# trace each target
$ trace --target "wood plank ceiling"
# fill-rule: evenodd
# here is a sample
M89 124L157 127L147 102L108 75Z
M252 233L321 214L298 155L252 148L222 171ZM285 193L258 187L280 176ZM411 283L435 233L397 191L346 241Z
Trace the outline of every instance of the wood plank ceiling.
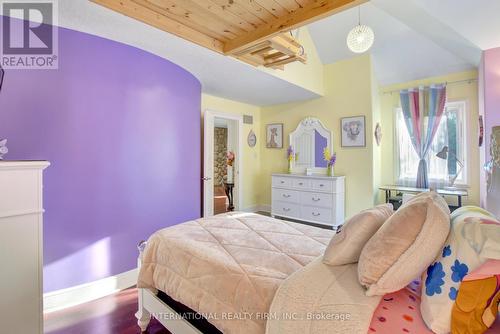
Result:
M96 3L165 31L222 54L234 56L255 65L265 65L268 59L276 56L271 48L279 42L284 41L292 43L287 52L291 54L296 44L288 38L273 38L279 35L325 17L364 3L369 0L90 0ZM260 52L263 62L255 61L255 48L258 44L267 46L266 53ZM305 61L304 57L294 54L294 60ZM246 50L254 50L248 57L242 57Z

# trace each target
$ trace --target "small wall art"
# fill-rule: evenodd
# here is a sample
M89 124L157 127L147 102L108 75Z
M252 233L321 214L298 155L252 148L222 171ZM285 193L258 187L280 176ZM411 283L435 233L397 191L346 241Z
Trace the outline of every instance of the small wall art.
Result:
M275 124L268 124L266 127L266 147L269 148L279 148L279 149L283 148L283 125L282 123L279 123Z
M374 135L376 140L377 146L380 146L382 137L382 130L380 124L381 123L377 123L375 129Z
M366 135L365 120L365 116L355 116L353 117L347 117L341 119L341 134L342 132L341 141L341 147L366 147Z

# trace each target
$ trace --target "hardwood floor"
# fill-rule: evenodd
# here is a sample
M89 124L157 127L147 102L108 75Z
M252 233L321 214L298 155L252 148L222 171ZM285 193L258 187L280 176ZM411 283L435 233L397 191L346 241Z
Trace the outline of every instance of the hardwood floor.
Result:
M140 330L136 323L136 319L134 315L137 310L137 289L133 288L97 300L60 311L49 313L44 316L44 332L48 334L85 334L89 333L96 334L112 334L116 333L131 334L139 334ZM171 334L165 328L153 318L146 333L155 334Z

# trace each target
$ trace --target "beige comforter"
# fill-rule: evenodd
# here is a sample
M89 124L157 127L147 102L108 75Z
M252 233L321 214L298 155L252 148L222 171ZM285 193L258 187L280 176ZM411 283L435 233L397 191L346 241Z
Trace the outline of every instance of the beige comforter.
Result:
M282 284L276 293L269 313L275 316L267 321L267 329L266 334L323 334L327 333L334 334L367 334L372 317L382 297L376 296L367 297L364 289L358 281L357 263L340 266L331 266L322 263L322 256L292 275Z
M159 289L174 299L207 317L210 322L226 334L246 333L264 333L269 309L276 291L285 279L321 255L334 233L333 231L274 219L255 214L241 213L232 213L209 218L200 219L181 224L158 231L151 236L144 252L137 287Z

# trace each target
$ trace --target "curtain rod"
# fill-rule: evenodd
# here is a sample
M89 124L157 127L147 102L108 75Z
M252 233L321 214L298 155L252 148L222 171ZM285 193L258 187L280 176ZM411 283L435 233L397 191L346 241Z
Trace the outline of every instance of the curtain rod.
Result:
M479 80L474 78L475 79L469 79L453 81L445 81L444 83L446 86L451 85L453 85L465 83L470 84L474 82L476 82ZM402 90L411 88L413 87L408 87L410 88L393 89L395 90L385 91L384 91L381 93L385 95L387 94L398 93Z

